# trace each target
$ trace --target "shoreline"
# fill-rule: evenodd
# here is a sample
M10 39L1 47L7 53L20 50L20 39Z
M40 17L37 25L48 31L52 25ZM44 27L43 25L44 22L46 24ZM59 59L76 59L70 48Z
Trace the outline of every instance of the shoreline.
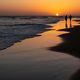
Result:
M61 37L63 40L64 41L60 44L54 47L49 48L50 50L60 52L66 53L74 56L80 58L80 53L79 55L80 51L80 48L79 50L80 46L80 35L79 37L80 31L80 26L75 26L74 28L64 29L58 30L61 31L65 31L70 33L66 33L58 36Z
M48 26L53 26L49 29L52 29L43 33L37 35L42 35L42 36L26 39L18 43L14 43L16 44L4 50L0 51L0 72L1 70L0 75L1 73L0 79L2 79L7 80L5 79L11 80L11 79L15 80L19 79L21 80L25 79L32 80L55 80L53 79L58 80L69 80L73 73L75 73L79 68L79 63L80 63L79 59L64 53L57 52L53 51L47 49L48 47L55 46L62 42L62 40L58 35L65 33L64 31L62 32L56 31L56 29L60 29L64 27L64 21L59 21L59 22L55 24L51 24Z
M15 17L16 19L9 18L11 19L7 21L8 20L4 17L5 18L1 17L3 18L0 20L0 41L1 39L0 43L1 45L0 46L0 50L2 50L7 49L7 48L12 46L13 45L18 42L21 42L22 40L32 38L41 36L41 33L43 33L47 31L49 31L52 26L46 24L52 24L53 23L54 24L60 21L61 19L62 18L58 19L60 18L55 18L55 19L51 17L50 18L44 17L46 18L40 17L38 18L34 17L36 18L32 17L29 17L32 19L25 19L25 17L21 18L21 17L16 18L18 17Z

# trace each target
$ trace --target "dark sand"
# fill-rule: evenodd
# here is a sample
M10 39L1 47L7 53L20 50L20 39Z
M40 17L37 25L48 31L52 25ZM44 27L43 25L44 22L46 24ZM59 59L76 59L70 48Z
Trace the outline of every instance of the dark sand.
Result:
M80 80L80 69L78 70L77 71L75 74L74 73L70 79L71 80Z
M76 57L80 58L80 26L76 26L73 28L67 29L63 29L60 31L67 31L70 33L66 33L58 36L62 38L64 42L60 44L57 46L49 48L51 50L60 52L67 53Z

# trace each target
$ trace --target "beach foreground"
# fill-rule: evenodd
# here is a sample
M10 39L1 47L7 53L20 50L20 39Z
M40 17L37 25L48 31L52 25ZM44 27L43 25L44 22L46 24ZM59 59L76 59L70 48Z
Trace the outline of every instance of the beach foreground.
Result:
M72 55L65 52L61 53L63 52L57 51L57 52L54 50L50 50L51 46L56 46L63 42L62 38L59 37L59 35L65 34L69 32L63 31L57 31L64 28L65 28L64 20L60 20L59 22L51 24L46 24L46 25L51 27L46 27L44 26L44 31L40 31L37 35L41 35L39 36L29 38L21 39L20 38L21 42L17 41L17 44L15 41L14 45L9 46L11 47L6 47L6 48L0 51L0 80L75 80L72 78L76 73L78 69L79 71L80 67L80 62L79 58L75 57ZM73 25L77 24L77 22L73 21ZM45 29L46 28L46 31ZM4 37L3 38L4 40Z

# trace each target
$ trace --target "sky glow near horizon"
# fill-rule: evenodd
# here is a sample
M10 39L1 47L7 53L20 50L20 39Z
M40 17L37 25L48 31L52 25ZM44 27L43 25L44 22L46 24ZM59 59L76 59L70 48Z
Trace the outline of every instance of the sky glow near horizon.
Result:
M57 13L61 15L71 14L74 15L80 15L80 0L0 0L0 15L55 15Z

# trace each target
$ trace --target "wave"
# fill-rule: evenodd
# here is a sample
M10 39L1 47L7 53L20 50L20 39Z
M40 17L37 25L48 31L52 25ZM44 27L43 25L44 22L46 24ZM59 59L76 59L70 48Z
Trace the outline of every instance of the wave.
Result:
M48 24L55 23L62 19L62 16L61 18L59 17L0 17L0 26L12 26L17 25L21 24L19 25L24 24Z
M21 26L20 24L18 28L18 26L14 26L10 27L10 26L7 27L5 26L1 28L0 26L0 50L3 50L13 45L15 44L13 43L16 43L28 38L33 38L34 37L41 36L37 34L42 33L48 30L49 30L49 29L51 26L40 24L29 25L31 24L28 25Z

